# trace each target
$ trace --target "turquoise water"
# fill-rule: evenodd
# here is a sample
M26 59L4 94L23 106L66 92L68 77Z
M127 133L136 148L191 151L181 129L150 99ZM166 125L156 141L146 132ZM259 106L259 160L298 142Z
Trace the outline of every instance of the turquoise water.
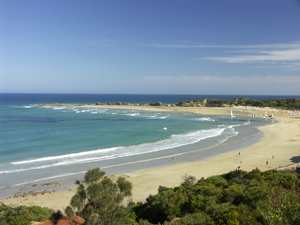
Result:
M179 112L155 112L134 110L67 107L40 107L32 105L38 103L53 103L54 99L43 97L43 99L36 95L22 99L19 94L13 101L10 95L10 101L2 97L0 120L1 127L0 132L0 192L7 194L9 192L28 188L35 183L44 183L50 180L57 180L73 182L73 176L81 177L86 170L97 166L103 169L109 169L117 173L121 173L137 164L162 159L169 158L210 147L220 145L229 139L239 135L237 128L245 126L251 127L270 123L270 121L249 117L236 117L232 119L229 115L219 116L198 115Z

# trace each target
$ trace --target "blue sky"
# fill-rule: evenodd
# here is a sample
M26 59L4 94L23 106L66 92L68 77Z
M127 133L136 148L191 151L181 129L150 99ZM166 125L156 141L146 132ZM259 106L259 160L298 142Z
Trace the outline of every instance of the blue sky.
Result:
M0 5L0 92L33 93L109 93L144 94L207 94L300 95L300 0L294 0L87 0L18 0L1 0Z

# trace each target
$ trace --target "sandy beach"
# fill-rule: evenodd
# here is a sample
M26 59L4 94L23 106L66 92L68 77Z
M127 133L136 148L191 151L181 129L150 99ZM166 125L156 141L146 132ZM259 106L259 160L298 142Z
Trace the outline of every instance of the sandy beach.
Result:
M263 171L283 167L294 165L300 162L300 115L293 115L293 112L281 111L277 109L258 108L248 107L235 107L231 109L236 114L247 116L254 114L257 116L261 116L266 112L273 114L274 118L277 122L270 125L264 126L258 128L263 134L261 139L253 145L233 151L224 153L201 161L179 163L162 167L142 170L129 174L129 180L133 185L133 193L132 200L135 202L140 201L144 202L150 194L157 194L157 190L160 185L170 187L178 186L182 181L182 176L186 174L195 176L198 179L225 173L235 169L240 165L242 170L250 171L256 167ZM75 186L69 189L55 192L47 195L33 196L5 199L0 200L0 202L9 205L37 205L63 211L64 208L69 205L70 200L75 192L76 188ZM155 110L160 111L167 110L182 111L201 114L229 114L230 108L198 108L176 107L151 107L129 106L94 106L88 105L82 107L100 107L131 108L143 110Z

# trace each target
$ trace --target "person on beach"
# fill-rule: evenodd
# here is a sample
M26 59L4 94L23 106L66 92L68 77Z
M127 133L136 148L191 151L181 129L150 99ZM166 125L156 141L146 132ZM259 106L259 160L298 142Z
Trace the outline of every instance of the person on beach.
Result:
M240 162L242 165L242 160Z
M266 161L266 165L268 165L268 161Z

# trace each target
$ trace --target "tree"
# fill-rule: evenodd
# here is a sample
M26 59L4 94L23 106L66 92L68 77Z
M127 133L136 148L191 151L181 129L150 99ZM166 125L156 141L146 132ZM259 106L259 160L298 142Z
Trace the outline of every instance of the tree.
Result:
M182 215L182 210L184 206L188 203L188 198L183 187L178 187L174 189L172 188L161 192L156 195L150 195L146 200L146 204L139 203L134 206L133 209L138 217L138 219L148 220L151 223L161 223L172 218L178 217Z
M40 221L38 222L44 221L50 219L51 216L47 209L39 206L35 206L35 205L29 207L25 206L15 206L17 207L12 206L8 206L1 203L0 206L0 225L26 225L30 223L32 221Z
M262 216L265 224L300 224L300 198L299 189L289 190L278 186L270 188L267 192L266 201L260 201L258 204L258 209Z
M227 186L228 184L225 178L224 178L220 176L211 176L213 177L209 177L205 180L210 184L213 184L214 186L221 187Z
M104 176L105 172L100 170L100 168L95 168L87 171L87 172L84 178L85 185L77 181L78 188L76 194L72 198L70 202L70 206L65 209L65 213L71 218L73 216L73 212L85 218L87 224L101 224L108 225L117 224L121 222L126 220L126 216L129 214L127 209L121 206L122 202L124 201L125 197L131 196L132 184L123 177L119 177L115 183L109 178Z
M182 178L184 181L181 185L186 188L187 187L192 186L196 184L196 179L195 177L191 175L185 174L186 175L182 176Z
M195 224L199 225L214 224L211 222L213 222L209 215L204 212L198 212L200 213L190 214L189 214L179 220L180 221L175 222L176 225L195 225Z

